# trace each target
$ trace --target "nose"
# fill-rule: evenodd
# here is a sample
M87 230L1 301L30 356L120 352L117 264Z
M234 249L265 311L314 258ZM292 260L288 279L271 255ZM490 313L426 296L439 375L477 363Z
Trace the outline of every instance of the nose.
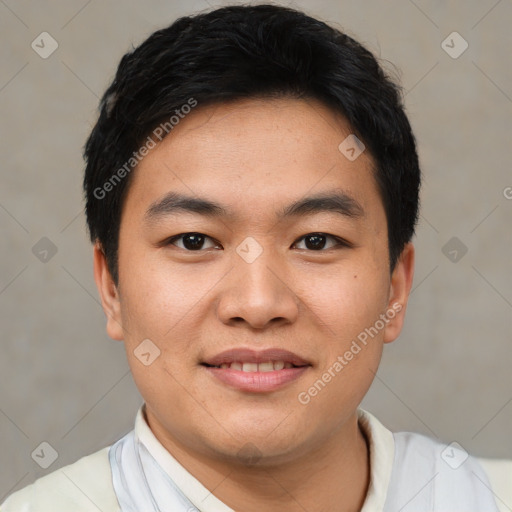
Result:
M293 290L293 283L290 283L283 266L278 264L268 251L264 251L255 261L249 263L235 255L235 268L226 276L217 306L217 315L222 322L228 325L247 324L252 328L260 330L281 324L291 324L297 320L300 302Z

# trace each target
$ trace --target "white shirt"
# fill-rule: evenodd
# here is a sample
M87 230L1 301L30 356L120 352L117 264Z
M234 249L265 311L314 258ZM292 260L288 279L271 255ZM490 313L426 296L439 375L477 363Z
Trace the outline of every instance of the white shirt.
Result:
M107 447L74 463L38 479L35 483L11 495L0 507L0 512L99 512L120 512L120 508L114 488L112 471L109 459L109 451L111 447ZM366 499L360 512L382 512L391 489L398 487L391 481L395 456L395 439L392 433L371 414L359 408L359 423L368 440L370 453L370 483ZM145 420L142 406L137 412L134 430L131 434L138 438L167 477L173 481L180 493L202 512L233 512L233 510L218 499L178 462L162 445L156 438ZM477 459L486 472L500 512L510 511L512 507L512 460ZM413 438L419 434L407 434Z

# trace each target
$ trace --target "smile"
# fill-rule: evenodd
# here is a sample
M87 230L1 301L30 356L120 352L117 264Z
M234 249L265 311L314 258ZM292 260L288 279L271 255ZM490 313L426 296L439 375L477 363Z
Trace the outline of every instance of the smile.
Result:
M246 372L269 372L298 367L289 362L286 362L282 360L276 361L269 361L260 363L246 362L241 362L237 361L230 363L223 363L218 366L214 366L206 365L214 368L229 369Z

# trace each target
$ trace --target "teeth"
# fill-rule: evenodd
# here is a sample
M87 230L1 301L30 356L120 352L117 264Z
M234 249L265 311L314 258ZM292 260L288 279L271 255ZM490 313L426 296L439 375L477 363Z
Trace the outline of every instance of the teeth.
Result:
M247 372L257 372L258 370L258 364L256 363L243 363L242 367L242 371Z
M220 369L230 369L247 372L267 372L285 369L293 368L292 363L281 361L269 361L261 363L244 363L240 362L224 363L220 365Z
M258 366L258 370L261 372L266 372L273 371L274 369L274 365L270 360L269 362L259 363Z

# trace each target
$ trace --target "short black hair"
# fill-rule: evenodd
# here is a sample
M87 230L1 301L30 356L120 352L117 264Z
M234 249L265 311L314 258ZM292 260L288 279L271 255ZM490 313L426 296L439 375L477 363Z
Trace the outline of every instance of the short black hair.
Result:
M91 241L101 244L113 281L118 284L118 247L121 212L132 173L141 157L142 148L154 140L154 133L167 134L191 107L246 99L283 97L316 99L334 111L342 114L373 157L375 177L384 206L387 220L390 269L394 267L405 245L413 236L418 218L420 174L415 138L404 110L401 88L381 67L371 52L345 33L294 9L275 5L235 5L177 19L168 27L155 32L136 48L122 57L113 81L101 98L99 118L85 144L84 155L86 163L84 182L87 220Z

